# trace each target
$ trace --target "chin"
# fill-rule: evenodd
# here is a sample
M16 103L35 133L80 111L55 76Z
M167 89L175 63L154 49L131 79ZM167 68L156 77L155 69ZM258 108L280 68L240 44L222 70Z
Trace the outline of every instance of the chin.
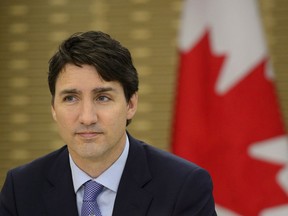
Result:
M102 151L100 146L98 146L100 145L95 143L89 142L88 143L84 143L82 147L81 148L80 150L79 148L79 153L80 157L81 155L86 158L96 158L100 156Z

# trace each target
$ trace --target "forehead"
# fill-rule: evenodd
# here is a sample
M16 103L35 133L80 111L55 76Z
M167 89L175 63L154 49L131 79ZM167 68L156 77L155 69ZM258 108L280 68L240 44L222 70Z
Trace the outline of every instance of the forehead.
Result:
M95 67L88 65L77 66L72 64L67 64L60 72L56 82L56 84L55 88L56 92L62 90L66 88L72 88L77 89L81 91L87 90L91 90L95 88L102 87L112 87L116 89L121 89L123 90L121 85L119 82L115 81L106 81L100 76Z

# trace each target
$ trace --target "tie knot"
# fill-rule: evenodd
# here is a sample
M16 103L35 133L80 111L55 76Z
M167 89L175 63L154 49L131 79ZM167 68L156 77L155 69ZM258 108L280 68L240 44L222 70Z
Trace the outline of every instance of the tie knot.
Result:
M84 185L84 194L83 201L86 201L95 202L98 196L102 191L104 186L94 181L90 180L91 181L87 181Z

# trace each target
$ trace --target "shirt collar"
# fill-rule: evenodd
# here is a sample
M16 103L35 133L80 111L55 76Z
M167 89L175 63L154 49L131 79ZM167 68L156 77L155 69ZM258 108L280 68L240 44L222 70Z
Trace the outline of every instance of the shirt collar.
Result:
M110 167L94 180L101 184L105 187L115 192L117 192L117 191L120 181L126 162L128 156L129 148L129 140L126 134L126 141L124 149L121 155L120 156ZM73 184L75 193L79 190L82 185L89 180L91 180L91 177L79 168L75 163L72 158L70 154L69 153L70 168L71 168Z

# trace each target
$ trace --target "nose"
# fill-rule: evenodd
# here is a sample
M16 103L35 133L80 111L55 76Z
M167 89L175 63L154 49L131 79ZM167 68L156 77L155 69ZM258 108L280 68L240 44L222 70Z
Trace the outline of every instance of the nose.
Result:
M82 103L82 107L80 111L79 120L81 124L86 125L88 126L96 123L97 121L97 115L94 103L92 102L94 101L86 101Z

